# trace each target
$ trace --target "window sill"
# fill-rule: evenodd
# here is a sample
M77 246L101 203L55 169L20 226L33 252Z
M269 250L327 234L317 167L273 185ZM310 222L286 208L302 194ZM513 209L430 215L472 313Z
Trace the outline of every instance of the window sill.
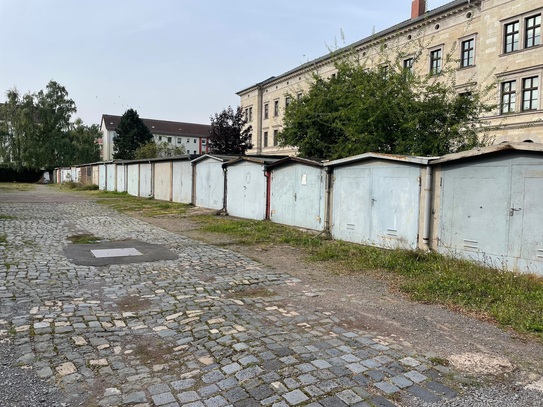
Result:
M538 110L533 110L517 112L505 113L498 113L495 117L503 118L510 117L516 117L528 115L536 113L540 113L543 111L540 109L536 109Z
M507 56L514 55L524 52L531 51L529 50L539 49L543 47L542 44L526 48L522 48L518 50L507 52L502 52L499 56L499 57L503 57Z
M474 64L472 65L461 67L459 67L458 70L459 71L469 70L470 68L474 68L477 66Z

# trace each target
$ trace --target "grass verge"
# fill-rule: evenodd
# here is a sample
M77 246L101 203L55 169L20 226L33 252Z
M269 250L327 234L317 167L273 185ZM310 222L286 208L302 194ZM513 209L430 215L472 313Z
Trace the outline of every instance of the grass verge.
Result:
M188 205L174 202L161 201L150 198L144 198L132 196L124 192L101 191L94 188L88 189L76 187L79 184L72 183L76 185L74 188L68 187L76 191L81 191L85 194L95 197L97 202L110 207L121 212L133 212L146 217L182 215L187 212ZM61 184L66 186L67 183Z
M360 274L374 270L382 270L391 273L391 282L412 299L424 303L442 304L458 311L469 313L487 320L492 320L502 327L509 327L520 333L534 335L543 341L543 278L528 274L519 274L435 253L405 250L390 250L339 241L330 240L291 228L264 221L250 221L206 216L197 218L200 222L204 231L237 236L239 244L275 244L284 243L304 249L310 260L335 263L333 268L337 273Z
M0 183L0 190L13 191L30 191L36 188L33 184L20 183L17 183L13 182L15 183Z

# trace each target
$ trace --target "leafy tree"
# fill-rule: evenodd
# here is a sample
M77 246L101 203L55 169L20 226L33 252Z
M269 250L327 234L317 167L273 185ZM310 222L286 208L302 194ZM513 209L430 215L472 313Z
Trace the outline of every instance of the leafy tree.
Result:
M427 156L435 156L468 149L484 144L485 137L481 137L481 113L490 111L492 107L484 103L484 91L472 88L468 94L459 94L444 73L439 77L416 76L401 66L401 61L389 62L386 68L369 69L364 63L350 57L336 61L337 74L327 79L315 75L309 90L300 100L291 96L292 101L286 109L283 130L279 135L279 144L285 146L297 146L301 156L335 159L370 152Z
M115 130L117 134L114 138L114 152L113 157L116 159L134 159L136 150L152 140L153 138L152 134L144 123L139 117L138 113L133 109L128 109L122 116L118 126Z
M99 126L95 124L88 126L84 125L81 119L79 117L74 123L71 128L70 134L71 142L74 148L74 155L70 162L73 164L80 164L96 162L100 160L100 152L97 140L102 137Z
M175 146L167 142L161 142L157 143L153 141L150 141L137 149L135 152L135 158L137 159L158 158L173 157L185 154L186 150L184 146Z
M234 111L230 106L219 113L211 117L211 127L209 139L209 152L217 154L235 154L244 155L246 151L252 148L251 137L251 126L246 126L246 121L240 106Z
M71 132L71 119L76 110L75 102L68 97L68 91L56 81L50 81L47 85L45 91L41 90L36 93L28 93L22 96L15 88L6 92L7 100L3 107L2 115L4 119L0 126L1 147L0 151L3 162L16 169L28 168L33 169L45 169L72 164L77 150L73 143Z

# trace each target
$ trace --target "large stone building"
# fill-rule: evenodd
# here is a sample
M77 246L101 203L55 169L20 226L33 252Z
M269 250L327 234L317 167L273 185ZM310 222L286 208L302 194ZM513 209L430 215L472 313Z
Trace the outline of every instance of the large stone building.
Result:
M148 128L153 136L156 143L165 142L178 147L184 147L187 154L203 154L208 152L208 139L211 126L200 124L149 119L142 118L142 120ZM102 160L108 161L113 159L113 141L116 134L115 130L121 120L121 116L103 114L100 127L102 133L101 154Z
M543 74L543 48L541 44L541 18L543 11L543 2L539 0L456 0L430 11L426 11L425 0L413 0L411 7L411 18L405 21L357 42L345 48L345 52L355 52L370 65L379 66L393 54L401 54L403 66L422 74L439 76L440 71L455 67L454 83L459 93L465 92L471 87L483 88L490 85L489 102L498 106L484 118L495 143L524 141L543 142L542 78ZM329 77L335 73L333 54L329 54L277 76L272 77L238 92L242 107L253 130L253 154L295 154L296 148L279 148L275 139L282 128L284 110L290 98L297 97L307 91L314 73L322 77Z

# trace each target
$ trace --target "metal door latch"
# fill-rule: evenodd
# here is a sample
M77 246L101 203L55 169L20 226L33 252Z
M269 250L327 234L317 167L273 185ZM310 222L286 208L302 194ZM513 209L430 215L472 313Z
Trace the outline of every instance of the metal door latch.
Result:
M522 209L520 208L511 208L510 207L509 216L513 216L513 215L515 211L519 211Z

